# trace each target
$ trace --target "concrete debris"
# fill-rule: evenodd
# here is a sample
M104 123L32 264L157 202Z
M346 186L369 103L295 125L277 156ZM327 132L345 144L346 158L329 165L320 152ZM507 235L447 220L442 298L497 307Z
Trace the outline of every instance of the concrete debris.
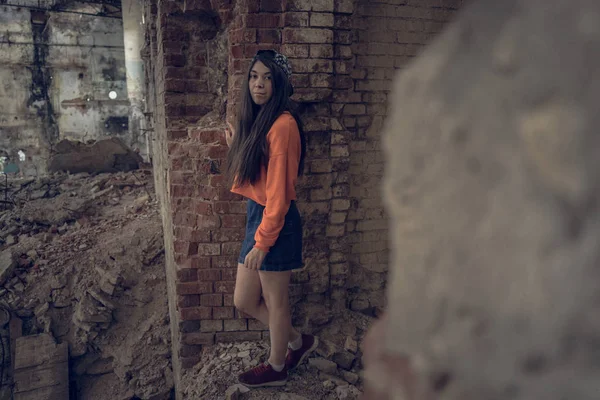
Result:
M356 354L358 350L358 345L357 341L353 338L349 336L346 339L346 341L344 346L345 350L346 350L354 354Z
M167 400L173 389L173 376L170 357L170 335L164 267L162 226L157 203L152 201L150 193L154 192L152 175L143 171L127 173L103 174L93 176L86 173L70 175L60 173L40 179L18 179L9 181L9 194L13 202L11 209L0 211L0 299L13 312L16 318L23 318L23 336L49 332L58 342L68 344L78 398L105 400L122 399Z
M51 157L48 169L50 172L67 171L73 173L87 172L88 173L96 173L124 171L130 171L138 169L140 165L143 161L140 155L131 150L119 139L115 137L108 138L110 139L101 140L89 145L83 143L66 140L60 141L55 148L55 153Z
M240 395L246 393L250 391L250 389L240 384L236 384L231 386L226 390L225 395L226 400L236 400L240 399Z
M294 372L290 373L287 385L283 388L267 388L253 389L246 394L244 388L237 384L237 376L242 372L266 360L269 352L269 346L267 342L256 342L232 343L228 344L220 343L204 349L200 362L194 367L184 370L181 380L181 385L183 398L190 399L217 399L224 398L228 399L261 400L280 400L335 399L340 398L335 391L338 386L349 388L339 392L343 395L348 394L344 399L358 399L361 392L357 372L339 370L334 362L321 358L309 358L309 362L301 364ZM342 378L345 372L354 374L354 377L348 374L348 379ZM352 384L347 380L355 380Z
M351 369L356 358L355 355L347 351L340 351L335 353L333 357L333 361L340 367L346 370L350 370Z
M323 372L332 374L336 373L337 369L337 367L336 363L323 358L311 358L313 359L309 359L309 364L314 367Z

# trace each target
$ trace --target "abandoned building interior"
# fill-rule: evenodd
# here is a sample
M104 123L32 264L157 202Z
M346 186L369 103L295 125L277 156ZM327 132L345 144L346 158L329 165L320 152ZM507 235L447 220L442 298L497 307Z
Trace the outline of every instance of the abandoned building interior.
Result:
M590 50L600 43L600 9L594 1L541 1L472 1L441 0L0 0L0 337L0 399L164 400L169 399L359 399L365 390L362 342L370 327L388 307L395 317L389 330L402 333L391 347L422 349L422 367L442 389L455 377L457 383L445 399L583 399L598 386L590 381L555 396L531 381L518 381L505 370L494 378L473 366L485 365L484 356L502 365L517 359L525 375L599 364L590 354L599 336L597 309L588 306L600 279L583 279L597 260L597 208L599 160L587 149L598 149L598 139L591 138L586 120L599 117L585 101L598 95L597 84L580 80L599 64ZM235 119L242 82L251 58L261 49L275 49L288 56L293 70L294 100L298 103L307 136L307 160L297 191L303 226L305 268L293 274L290 290L294 325L321 338L319 348L291 377L285 389L248 390L236 383L235 375L264 358L268 351L268 328L233 307L236 268L246 221L246 202L225 186L226 122ZM516 334L503 356L476 341L488 332ZM545 264L554 266L552 280L575 283L546 290L542 273L526 273L525 265L541 269ZM559 336L584 340L564 345L568 360L548 350ZM558 322L544 325L543 336L527 317L555 314ZM516 316L506 326L494 325L486 314ZM424 266L388 276L392 261L403 266ZM534 352L522 351L537 333L543 338ZM559 53L569 57L573 68L563 74ZM566 258L582 268L564 276ZM466 385L464 376L476 377L489 386ZM479 269L489 253L503 260ZM463 307L465 293L472 293L479 303ZM548 21L567 21L551 35ZM402 140L391 137L394 129L403 130ZM403 288L387 296L388 284ZM412 328L401 330L400 323L413 320ZM447 372L449 362L457 362L454 375ZM561 331L568 320L575 331ZM398 74L407 77L395 86ZM558 303L562 295L573 301Z

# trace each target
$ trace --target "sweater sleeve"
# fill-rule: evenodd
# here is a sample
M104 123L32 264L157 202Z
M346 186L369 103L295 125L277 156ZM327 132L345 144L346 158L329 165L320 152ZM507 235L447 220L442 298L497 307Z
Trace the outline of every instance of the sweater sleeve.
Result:
M275 244L283 227L285 221L285 217L290 207L291 201L288 197L287 192L290 158L289 151L291 127L289 122L278 127L276 131L272 132L272 137L269 146L269 157L266 178L266 203L263 215L262 221L257 230L255 236L256 243L254 247L266 252Z

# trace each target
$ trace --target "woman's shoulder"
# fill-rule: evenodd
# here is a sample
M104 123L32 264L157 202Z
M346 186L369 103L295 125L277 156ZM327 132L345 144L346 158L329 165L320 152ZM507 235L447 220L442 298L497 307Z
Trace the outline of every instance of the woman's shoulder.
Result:
M298 128L297 122L293 115L290 112L286 111L280 115L275 121L273 125L273 130L297 130Z
M298 134L299 130L297 122L293 115L288 112L283 112L275 121L267 136L284 135L294 134Z

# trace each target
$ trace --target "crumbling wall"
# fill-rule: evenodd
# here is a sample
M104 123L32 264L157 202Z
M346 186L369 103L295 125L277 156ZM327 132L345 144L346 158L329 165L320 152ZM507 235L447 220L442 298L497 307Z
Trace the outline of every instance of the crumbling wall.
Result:
M123 44L123 34L121 20L117 18L106 18L57 12L47 12L0 5L0 24L3 28L0 34L0 81L4 82L0 87L0 156L8 156L10 161L18 164L25 175L45 174L49 152L60 139L67 139L86 141L116 135L133 148L144 145L133 141L128 128L128 106ZM18 154L19 150L24 151L26 160L20 160ZM108 96L112 90L118 95L114 100Z
M388 361L395 355L408 355L412 360L413 378L407 380L413 388L404 397L397 376L377 399L598 399L600 370L595 356L600 333L598 319L600 215L597 208L600 189L599 83L593 77L600 74L599 31L600 3L590 0L479 1L467 8L455 24L395 81L391 113L385 128L386 169L385 188L387 208L391 216L392 271L389 289L389 318L385 346ZM386 373L372 376L380 384ZM402 368L387 371L398 374Z
M371 39L358 30L367 7L353 0L287 1L182 1L146 1L146 64L153 111L149 123L153 122L156 138L153 157L157 190L162 203L172 328L175 376L179 380L181 368L191 367L201 359L202 346L220 342L262 339L266 334L266 327L235 310L232 301L237 263L245 222L245 205L239 196L232 195L224 184L224 165L227 149L224 139L225 120L234 118L242 79L252 56L260 49L273 48L289 55L294 71L295 100L299 102L307 136L308 154L305 173L298 186L299 207L304 217L305 269L294 274L291 289L294 323L305 330L318 333L356 298L362 312L381 306L387 250L382 212L375 188L381 176L381 161L371 159L379 157L377 133L385 107L385 79L390 80L392 70L402 63L391 57L391 67L375 72L385 74L378 81L372 72L361 46ZM394 14L394 18L412 20L424 30L433 14L423 11L431 8L442 10L443 18L450 18L456 2L429 4L418 7L399 2L395 8L407 7L407 14ZM366 222L356 221L361 211L373 218ZM422 10L422 14L408 14L415 9ZM399 42L399 47L410 47L407 43ZM393 40L401 40L396 31ZM365 133L373 125L370 137ZM422 43L430 37L423 34Z

